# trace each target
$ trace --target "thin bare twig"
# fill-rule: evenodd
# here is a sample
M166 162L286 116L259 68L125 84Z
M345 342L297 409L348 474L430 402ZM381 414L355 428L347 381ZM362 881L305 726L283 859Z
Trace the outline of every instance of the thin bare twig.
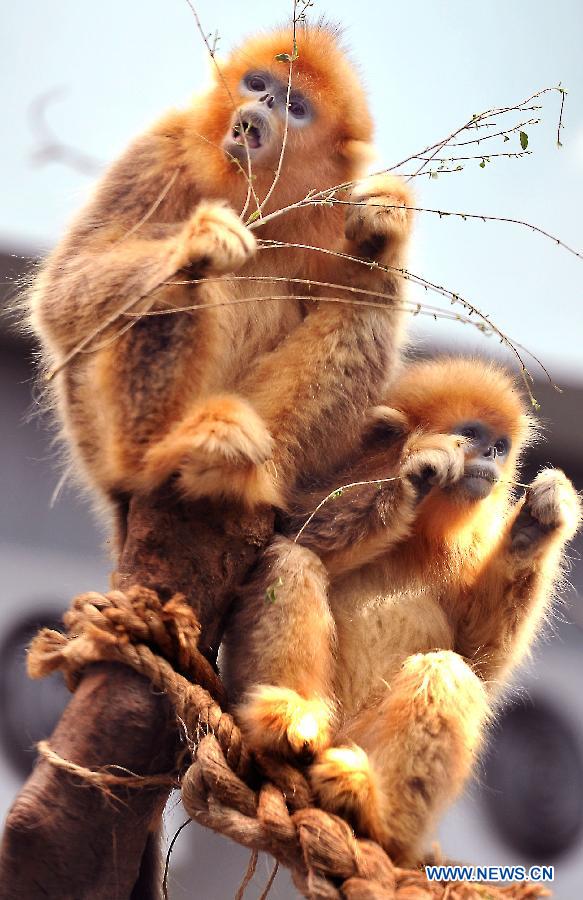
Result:
M432 213L437 215L441 218L450 217L456 217L465 220L480 220L484 222L488 221L514 224L528 229L543 236L578 258L583 260L583 251L577 250L555 235L538 226L526 221L510 217L439 209L435 208L404 206L400 204L378 204L367 201L342 200L333 198L326 201L315 201L309 200L305 201L306 205L317 203L324 205L331 204L353 206L368 206L401 209L414 212Z
M512 151L495 153L477 154L470 156L463 156L441 157L437 156L432 158L420 156L416 158L421 161L430 161L444 163L450 163L466 161L479 160L494 158L521 158L527 155L532 155L532 151L526 150L522 151ZM413 174L410 178L415 177Z
M365 486L376 485L380 488L383 484L399 480L407 476L401 475L378 479L353 482L336 488L327 495L316 507L303 524L293 540L293 543L297 543L303 533L323 506L332 499L340 496L346 490L361 486Z
M88 345L105 330L112 325L122 316L131 310L131 308L151 294L152 290L123 304L94 329L64 356L62 360L49 371L45 376L45 380L47 383L53 380L79 353L83 352Z
M342 297L331 297L309 294L293 294L248 296L211 303L207 302L178 307L170 306L166 309L145 311L138 313L123 313L137 321L142 318L184 313L258 302L296 300L364 306L385 310L399 310L410 313L414 317L421 315L429 316L436 320L453 321L473 326L485 335L498 334L484 322L428 304L414 300L405 300L396 305L391 294L311 279L288 278L283 276L218 276L214 278L166 281L164 285L186 285L218 282L257 281L295 283L333 288L361 295L383 298L385 302L372 302L364 299L354 300ZM512 347L522 351L533 359L542 369L554 389L561 393L561 389L553 382L549 372L535 354L522 344L506 336ZM126 325L106 343L82 352L92 352L110 344L114 340L123 335L131 326Z
M399 309L410 311L413 315L426 314L439 318L471 324L483 333L490 333L488 326L471 318L422 302L405 299L399 305L395 305L393 295L385 291L378 291L314 279L309 279L281 276L226 275L186 280L167 280L164 285L191 285L209 283L234 283L247 281L256 282L298 284L310 287L325 287L357 295L361 297L373 297L385 300L385 303L369 303L362 300L354 301L354 304L383 309ZM138 317L169 314L243 303L283 298L270 295L263 297L232 298L218 303L204 303L186 306L170 307L166 310L149 311L135 314L129 313L124 314ZM290 300L310 298L316 301L346 303L352 303L346 298L333 298L317 295L304 295L291 294L286 295Z
M380 488L384 484L403 479L408 475L398 475L377 479L358 481L350 483L337 487L328 493L319 503L303 524L293 540L293 543L298 543L301 536L308 527L322 507L331 500L340 497L347 490L363 486L376 486ZM527 489L529 485L508 479L499 479L497 483L506 483L515 486Z
M259 210L260 205L253 184L253 178L251 156L247 137L241 116L239 110L232 93L216 58L216 46L217 38L216 36L212 45L203 29L202 24L192 0L185 0L193 15L196 23L197 28L203 40L218 76L225 90L232 105L234 111L238 116L238 122L246 153L247 163L247 193L244 205L240 215L241 220L245 218L252 196Z
M558 88L561 92L561 102L558 125L557 126L557 145L559 148L563 146L560 138L561 129L564 127L562 122L565 100L567 92L560 84Z
M561 90L557 87L547 87L536 92L521 102L511 106L495 108L476 114L469 120L457 128L446 137L442 139L435 144L427 147L423 150L408 157L392 167L389 171L394 171L408 162L428 155L429 159L424 161L412 177L421 173L429 161L455 140L459 134L495 116L500 116L510 112L522 112L541 108L528 106L535 100L550 92Z
M365 260L337 251L305 244L262 239L262 246L276 249L293 247L315 251L341 258L390 274L394 274L448 298L452 304L459 303L468 311L469 315L474 315L483 320L490 330L499 338L500 342L510 349L520 364L521 375L532 406L535 410L539 410L539 405L533 393L529 383L534 381L516 345L487 315L460 295L432 282L405 269L384 266L374 261ZM541 368L553 386L556 387L548 371L540 359L529 350L530 355Z
M457 141L453 144L451 146L456 148L469 145L478 144L496 137L505 136L529 126L539 124L541 120L538 118L530 118L508 128L502 130L465 141ZM480 126L476 125L476 127L484 127Z
M168 892L168 880L170 859L175 845L178 838L183 829L193 821L191 818L189 818L181 824L173 836L166 855L162 887L164 900L168 900L169 897Z
M489 118L506 114L513 111L522 112L538 107L530 107L526 104L550 92L561 91L564 100L564 89L560 87L545 87L520 103L505 107L495 108L475 115L469 120L460 125L446 137L403 159L389 167L376 171L373 175L380 175L395 171L401 168L406 164L422 158L424 162L412 173L406 177L411 179L425 173L427 163L431 161L460 134L467 130L479 127L485 127ZM294 203L273 212L248 225L252 229L265 224L275 218L309 203L333 198L336 193L349 190L355 185L356 181L347 181L321 190L309 193L306 197ZM520 123L500 132L499 135L509 133L522 127L525 123ZM559 122L561 124L563 103L562 103ZM452 146L460 146L463 144L455 144Z
M340 297L320 296L312 294L271 294L265 295L249 296L210 303L206 302L184 306L150 310L134 314L127 312L122 315L131 319L131 323L127 324L118 332L101 344L79 351L79 353L93 353L108 346L124 334L136 323L144 318L149 318L208 310L251 303L291 301L297 300L355 306L385 310L401 310L414 316L427 315L436 320L441 319L469 324L477 328L484 334L486 330L484 326L467 316L430 306L414 301L406 301L401 304L393 304L389 307L386 303Z
M302 12L298 14L297 10L300 0L293 0L292 33L293 33L292 46L289 56L289 66L286 95L284 129L281 148L277 166L272 183L264 198L259 206L258 211L252 215L260 217L265 206L273 193L281 175L283 163L287 142L289 127L289 111L293 69L293 64L298 57L297 42L297 22L305 15L305 11L310 4L310 0L302 0L303 7Z
M180 170L176 169L158 196L140 220L136 223L125 233L119 239L113 246L116 246L122 243L139 230L154 214L170 191L178 176Z

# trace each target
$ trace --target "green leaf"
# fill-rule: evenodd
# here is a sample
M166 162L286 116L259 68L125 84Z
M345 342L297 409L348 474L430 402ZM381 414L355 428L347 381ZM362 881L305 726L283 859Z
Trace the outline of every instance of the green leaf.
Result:
M251 213L248 219L248 224L251 223L256 220L260 217L261 213L259 209L258 209Z
M522 150L526 150L528 146L529 139L527 133L523 131L520 131L519 135L520 141L520 143Z
M277 597L276 588L283 586L283 580L280 575L276 581L267 588L265 594L265 598L266 602L274 603L277 601Z
M290 62L291 60L291 56L287 53L280 53L275 56L275 61Z
M336 499L343 495L343 489L339 488L330 495L330 499Z
M486 162L485 158L484 160L483 158L479 164L479 165L481 168L485 168Z
M509 135L505 134L504 137L504 142L506 142L510 140L510 139Z

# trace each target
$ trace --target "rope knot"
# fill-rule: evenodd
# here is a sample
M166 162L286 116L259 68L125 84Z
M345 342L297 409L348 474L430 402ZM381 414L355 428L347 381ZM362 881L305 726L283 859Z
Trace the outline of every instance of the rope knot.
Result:
M125 592L113 590L106 593L88 592L76 597L63 619L68 635L49 629L42 629L32 642L28 657L28 671L31 678L41 678L58 669L62 669L69 689L74 690L84 667L91 663L101 661L127 662L132 665L133 648L143 646L161 655L178 671L199 680L200 668L205 670L204 681L216 688L219 682L206 659L202 665L198 645L200 626L194 613L182 594L177 594L164 604L154 590L136 585Z

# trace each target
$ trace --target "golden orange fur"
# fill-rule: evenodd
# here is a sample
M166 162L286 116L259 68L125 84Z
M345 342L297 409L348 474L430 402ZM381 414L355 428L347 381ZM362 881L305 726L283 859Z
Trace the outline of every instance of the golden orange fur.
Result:
M356 442L366 407L378 400L392 373L402 339L401 278L334 256L292 248L257 249L256 238L305 243L397 267L403 265L411 225L410 194L404 183L389 175L359 181L351 195L361 206L310 207L287 213L250 232L239 217L248 192L245 155L234 161L244 142L238 130L243 116L262 115L268 127L252 160L253 192L246 214L254 213L272 185L285 129L284 97L289 66L275 57L292 49L291 29L283 29L245 41L222 67L223 76L187 110L170 112L129 147L98 184L94 196L40 270L30 296L30 323L43 344L45 368L60 370L53 382L56 407L78 471L103 497L124 502L132 491L149 491L175 472L187 496L232 496L249 505L282 503L298 472L316 472ZM290 119L282 173L262 214L303 199L308 193L360 178L371 150L372 126L363 89L333 31L323 26L300 27L291 88L310 104L311 119L301 126ZM387 295L386 309L315 302L325 295L355 300L355 294L286 282L220 280L236 270L239 276L313 279L381 291ZM244 78L256 70L272 81L274 94L253 94ZM336 422L344 424L342 442L329 441ZM314 303L297 299L297 295L311 293ZM246 119L247 142L254 135Z
M225 674L241 724L251 743L280 754L298 755L298 740L286 740L286 731L307 710L319 717L319 730L299 748L316 756L310 770L311 783L323 807L348 817L358 831L378 839L399 863L417 863L426 833L442 807L456 796L469 776L497 695L534 641L548 612L567 544L581 520L581 502L566 476L558 470L544 469L517 502L513 485L520 454L530 436L531 422L514 381L501 367L474 359L444 359L410 365L390 391L387 405L370 410L360 449L350 463L304 493L296 491L290 516L237 602L225 641ZM337 492L305 523L323 497L336 488L365 479L371 483ZM286 707L271 701L285 690Z

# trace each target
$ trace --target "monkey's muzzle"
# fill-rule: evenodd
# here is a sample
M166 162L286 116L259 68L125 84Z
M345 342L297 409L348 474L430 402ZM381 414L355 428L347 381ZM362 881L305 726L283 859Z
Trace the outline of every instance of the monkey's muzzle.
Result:
M459 485L463 492L470 497L477 500L488 496L492 489L499 479L497 473L492 469L485 467L471 466L466 469Z
M246 159L247 150L254 155L259 151L270 144L271 130L268 122L264 114L254 108L244 108L235 112L231 121L230 130L223 143L225 151L238 159Z

